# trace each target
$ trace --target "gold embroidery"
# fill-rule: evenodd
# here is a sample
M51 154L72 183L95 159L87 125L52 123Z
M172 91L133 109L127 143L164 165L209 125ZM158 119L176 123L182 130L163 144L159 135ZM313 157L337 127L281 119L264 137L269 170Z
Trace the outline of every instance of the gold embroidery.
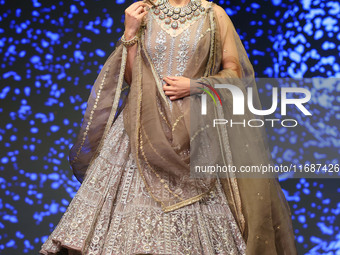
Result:
M182 201L170 206L162 206L163 211L165 212L169 212L177 209L182 207L193 203L198 201L208 194L212 189L214 187L212 184L212 186L209 190L204 193L202 193L198 195L183 201ZM215 180L214 183L216 180L215 178Z
M91 110L90 115L90 121L88 121L85 131L82 138L82 141L74 158L71 162L71 165L73 165L77 160L79 156L88 134L89 128L92 123L92 122L94 111L97 107L97 104L99 100L102 88L103 88L105 82L109 67L108 67L104 74L104 76L98 90L94 105L93 106L93 110Z
M121 91L122 92L126 90L127 89L129 89L129 85L125 86L124 86Z
M203 38L210 30L211 32L211 28L208 28L207 30L202 33L198 39L199 40Z
M195 139L198 134L198 133L202 132L206 129L210 127L210 126L208 123L206 126L201 128L197 131L195 133L191 138L190 141L191 142Z
M209 61L208 61L206 70L205 71L204 76L208 76L212 70L213 62L215 60L213 56L216 54L214 54L215 40L215 30L214 15L213 8L211 8L211 10L209 13L211 32L211 36L210 41L211 39L210 50ZM213 1L212 4L214 4Z
M149 163L145 155L143 148L142 138L140 134L140 139L141 143L140 147L142 151L143 156L146 162L150 168L158 178L162 180L161 184L162 183L164 183L164 179L161 178L159 174L155 171ZM183 198L182 198L175 193L169 188L167 184L162 185L173 195L181 200L183 200ZM152 145L150 141L146 135L144 130L143 128L144 133L152 148L155 152L156 153L164 160L166 160L165 158L158 154Z
M172 128L172 132L174 132L175 128L177 125L180 119L184 117L184 114L183 114L179 116L174 123Z
M161 110L161 109L158 108L158 110L163 119L166 123L169 128L171 128L171 126L167 119L166 118L164 114Z
M103 145L104 140L109 131L110 127L112 126L112 122L116 113L118 106L121 93L122 83L123 85L125 69L126 65L127 51L126 47L123 47L122 58L119 76L118 79L118 85L116 89L115 96L111 110L110 115L108 120L102 137L98 147L95 155L98 155ZM94 158L95 157L93 157L90 163L91 164Z
M153 146L146 133L144 127L142 130L147 140L150 144L150 146L153 150L155 153L156 154L160 157L165 161L167 160L163 157L163 156L159 154L155 148ZM141 140L141 136L140 134L140 138Z

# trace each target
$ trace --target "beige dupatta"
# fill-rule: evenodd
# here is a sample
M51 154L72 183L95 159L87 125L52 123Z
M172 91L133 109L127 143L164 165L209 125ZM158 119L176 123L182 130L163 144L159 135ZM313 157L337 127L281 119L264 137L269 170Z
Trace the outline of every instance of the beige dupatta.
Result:
M170 113L154 69L143 44L144 26L139 31L141 38L138 43L137 55L133 70L133 78L130 86L124 82L124 78L127 50L119 41L104 65L92 89L81 129L77 139L70 151L70 162L75 176L81 183L86 177L86 172L94 158L95 159L112 124L124 107L124 125L131 142L131 150L135 157L138 168L150 195L159 202L166 213L204 198L215 184L216 176L204 176L204 178L190 178L190 163L207 163L199 156L201 152L191 148L201 148L203 138L211 137L209 150L203 150L203 155L212 155L208 159L216 163L232 164L238 166L272 162L270 156L264 130L221 127L217 128L208 127L197 136L199 130L214 117L229 119L233 118L231 110L231 93L221 91L220 95L225 107L214 107L213 103L208 103L208 118L197 118L197 110L200 103L200 95L193 95L183 99L183 111L175 105ZM272 178L231 178L220 179L230 207L247 243L247 254L296 254L289 208L277 180ZM252 66L232 23L222 8L212 3L213 7L209 13L211 28L210 41L205 41L206 47L202 48L208 50L210 55L208 64L205 68L204 77L191 77L210 85L228 83L236 84L243 92L249 86L253 87L256 105L260 107ZM250 113L246 112L244 118L253 118ZM201 68L192 62L191 68Z

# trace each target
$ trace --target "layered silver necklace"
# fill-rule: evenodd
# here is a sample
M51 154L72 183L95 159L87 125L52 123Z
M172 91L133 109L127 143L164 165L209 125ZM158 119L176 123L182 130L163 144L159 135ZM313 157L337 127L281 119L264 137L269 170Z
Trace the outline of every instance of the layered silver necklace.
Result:
M197 17L201 14L200 13L205 11L205 9L201 4L201 0L190 0L190 2L186 5L182 7L176 7L172 6L169 2L169 0L160 0L158 6L154 8L154 14L157 15L160 20L164 21L165 24L170 26L173 30L179 28L180 24L185 24L187 21L192 20L193 17Z

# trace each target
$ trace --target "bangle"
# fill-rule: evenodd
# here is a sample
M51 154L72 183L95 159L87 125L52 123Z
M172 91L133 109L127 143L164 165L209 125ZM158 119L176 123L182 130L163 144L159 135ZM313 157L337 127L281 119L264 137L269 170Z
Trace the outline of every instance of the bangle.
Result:
M132 39L128 40L125 40L125 34L123 34L123 36L121 38L122 44L126 47L130 47L135 44L138 40L138 36L136 34Z

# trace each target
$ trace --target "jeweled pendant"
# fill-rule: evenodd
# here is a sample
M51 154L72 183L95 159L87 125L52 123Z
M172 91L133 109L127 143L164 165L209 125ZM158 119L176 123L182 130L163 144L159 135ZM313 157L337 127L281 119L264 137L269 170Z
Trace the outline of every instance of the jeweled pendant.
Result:
M171 23L171 19L168 17L166 18L165 19L165 24L169 25Z
M177 29L178 27L178 22L177 21L173 21L171 24L171 26L173 29Z
M179 14L180 12L180 8L176 7L174 10L174 13Z
M187 18L181 17L179 20L181 24L182 22L182 24L185 23L186 19Z
M174 14L172 17L172 19L177 20L179 19L179 15L178 14Z
M192 10L190 9L186 9L185 11L186 15L188 15L192 13Z
M160 9L156 8L154 10L154 14L157 15L160 13Z

